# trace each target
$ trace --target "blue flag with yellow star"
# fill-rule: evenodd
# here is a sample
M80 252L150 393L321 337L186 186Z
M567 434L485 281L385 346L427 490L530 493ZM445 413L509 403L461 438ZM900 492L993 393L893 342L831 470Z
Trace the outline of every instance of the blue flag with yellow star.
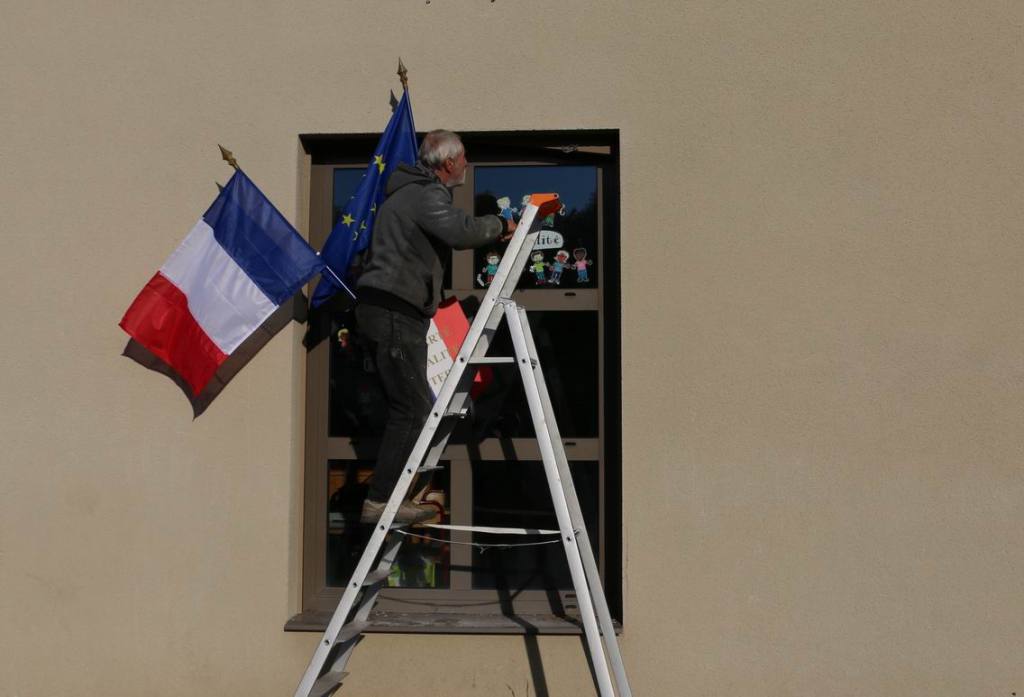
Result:
M358 189L343 209L341 217L333 228L320 253L321 258L342 281L347 282L351 265L356 255L365 250L369 245L377 209L385 197L385 184L394 168L400 163L415 164L417 157L417 143L408 92L404 93L379 141ZM327 272L322 275L311 302L317 308L342 288Z

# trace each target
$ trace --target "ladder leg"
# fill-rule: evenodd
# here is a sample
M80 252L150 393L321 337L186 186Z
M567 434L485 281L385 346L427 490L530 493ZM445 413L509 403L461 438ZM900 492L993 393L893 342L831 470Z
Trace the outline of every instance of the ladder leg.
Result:
M467 371L470 356L484 355L502 315L502 308L492 299L489 311L481 310L474 322L463 348L449 373L384 510L348 583L324 634L295 692L295 697L313 697L314 685L320 676L338 671L324 668L335 649L338 639L390 528L399 507L416 477L420 467L434 467L443 452L454 426L450 415L461 410L472 387L472 372Z
M335 641L335 655L329 658L330 663L322 669L310 692L310 697L325 697L337 690L344 676L347 663L361 639L370 613L382 588L386 583L390 571L404 540L403 536L395 534L391 536L374 572L364 582L363 594L359 599L352 615L345 624L340 638Z
M576 593L589 651L601 697L614 697L612 678L603 646L586 575L581 558L579 532L583 532L585 537L585 530L577 530L571 520L566 500L565 485L561 478L541 397L534 372L533 361L526 343L522 319L515 304L510 302L504 307L515 349L516 361L520 369L540 449L568 563Z
M598 568L574 485L541 367L538 360L533 369L558 467L572 524L579 532L579 551L589 584L591 594L620 697L632 697L606 597L603 591ZM527 348L530 356L536 360L538 356L525 308L519 308L520 319Z
M347 626L361 626L365 621L380 590L380 581L374 581L367 585L367 571L359 575L358 570L365 564L368 568L374 561L380 548L380 543L375 546L368 544L357 567L307 668L295 692L295 697L318 697L329 694L337 688L351 652L358 640L357 636L344 636L342 630ZM378 575L389 570L395 559L403 540L402 536L394 535L377 565ZM354 606L361 591L365 594L355 615L350 621L348 615Z

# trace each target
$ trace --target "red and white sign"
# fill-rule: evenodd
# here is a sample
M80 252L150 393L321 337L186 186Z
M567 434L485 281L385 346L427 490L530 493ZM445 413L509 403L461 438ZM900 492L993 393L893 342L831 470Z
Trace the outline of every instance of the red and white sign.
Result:
M469 322L465 315L457 298L451 297L441 303L432 321L426 338L428 353L427 378L436 398L440 390L469 330ZM475 398L482 392L491 381L493 376L490 368L484 365L475 376L471 396Z

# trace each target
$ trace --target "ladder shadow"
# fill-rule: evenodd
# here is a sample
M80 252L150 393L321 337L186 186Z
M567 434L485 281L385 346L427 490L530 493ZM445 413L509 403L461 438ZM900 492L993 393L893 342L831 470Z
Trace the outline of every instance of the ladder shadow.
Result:
M503 615L524 629L524 644L533 683L537 697L550 697L547 685L545 672L537 638L539 633L536 626L515 613L512 602L514 595L503 575L497 573L495 578L500 607ZM582 629L582 625L567 616L564 606L557 591L549 590L547 594L552 607L552 614L576 624ZM585 634L580 634L579 639L587 664L592 683L597 686L598 682L596 671Z
M524 629L523 641L536 697L550 697L538 641L538 630L536 626L516 614L513 605L513 596L518 593L509 587L508 578L497 569L494 578L501 614ZM502 437L499 441L504 456L508 461L517 459L514 446L510 438ZM478 462L482 459L477 438L471 436L467 442L470 460ZM565 613L557 592L549 592L548 597L552 604L552 612L560 615Z
M496 568L494 575L495 585L501 614L524 629L523 640L531 676L537 697L550 697L538 640L539 631L536 626L516 613L513 604L513 599L520 589L510 589L507 577ZM555 588L558 582L552 577L546 577L544 585L552 615L559 617L582 628L582 624L569 617L559 592ZM479 448L480 432L471 432L463 435L471 462L479 462L483 459ZM519 459L512 438L500 434L498 440L502 453L502 457L508 461L515 461ZM587 664L592 683L598 685L596 672L585 634L580 634L579 639Z
M538 633L536 626L515 614L512 603L512 594L503 575L496 574L496 589L498 594L499 604L502 614L523 628L524 632L523 640L532 682L537 697L550 697L537 637Z

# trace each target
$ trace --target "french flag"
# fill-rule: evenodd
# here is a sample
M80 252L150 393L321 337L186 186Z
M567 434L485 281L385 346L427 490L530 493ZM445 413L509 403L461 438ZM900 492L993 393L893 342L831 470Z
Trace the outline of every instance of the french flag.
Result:
M242 171L237 170L223 190L181 244L137 296L119 323L126 333L179 376L198 397L225 361L285 302L325 265L315 252Z

